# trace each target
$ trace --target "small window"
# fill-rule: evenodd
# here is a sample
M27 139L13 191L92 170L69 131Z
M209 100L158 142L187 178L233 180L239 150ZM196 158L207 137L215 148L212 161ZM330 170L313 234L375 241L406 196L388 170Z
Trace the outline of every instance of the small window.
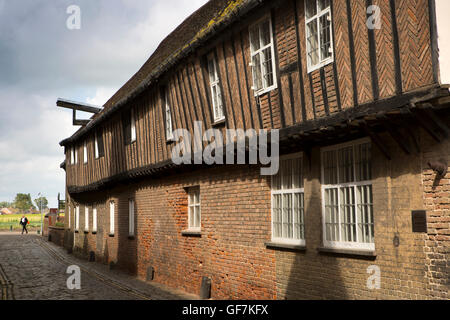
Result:
M70 152L71 158L70 164L71 163L73 166L75 163L75 153L74 148L71 148Z
M68 227L70 230L71 226L71 208L72 207L68 206Z
M114 235L115 233L115 206L114 201L111 201L110 204L110 235Z
M123 129L124 143L127 145L131 144L136 141L136 126L135 117L133 109L126 111L122 116L122 123Z
M172 117L171 108L170 104L169 99L168 89L166 89L165 96L165 118L166 134L166 138L169 142L169 140L173 140L173 132Z
M93 209L93 217L92 232L97 232L97 207L94 206Z
M274 89L276 88L275 61L274 57L275 57L273 41L272 24L270 18L267 18L262 21L254 25L250 29L250 39L251 59L251 63L253 78L253 90L255 91L255 95L259 95Z
M131 133L130 131L131 137L131 143L135 142L136 140L136 124L134 110L132 109L130 113L131 121Z
M78 162L78 148L75 148L75 153L74 151L75 155L75 164L79 163Z
M200 231L201 229L201 214L200 195L200 190L199 186L194 188L189 188L188 191L188 230L191 231Z
M88 232L89 230L89 208L87 207L85 207L85 231Z
M307 52L308 72L311 72L333 61L332 30L332 20L330 4L330 0L305 0L306 22L306 32Z
M272 242L283 243L298 245L305 245L304 191L304 187L302 163L302 158L301 154L296 154L281 158L280 167L277 175L273 176L271 189L272 199Z
M371 146L370 141L365 139L350 143L322 149L322 194L324 241L325 246L333 248L356 248L374 250L374 231L371 162Z
M212 52L208 57L208 72L209 76L211 93L212 97L213 107L214 118L214 122L219 122L225 119L223 103L220 85L220 81L218 73L216 60L214 55Z
M83 157L83 163L86 164L88 163L88 153L87 142L84 142Z
M135 234L135 203L133 199L129 199L129 236L134 236Z
M75 213L75 230L78 231L79 229L79 224L80 220L79 222L80 212L80 207L78 206L76 206Z
M95 158L98 159L102 157L104 157L104 145L103 136L101 131L97 131L95 135Z

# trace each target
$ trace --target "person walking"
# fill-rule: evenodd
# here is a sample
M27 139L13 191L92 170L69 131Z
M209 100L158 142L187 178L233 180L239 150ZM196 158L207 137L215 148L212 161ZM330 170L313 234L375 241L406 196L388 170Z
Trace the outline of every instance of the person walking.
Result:
M23 228L22 231L22 235L24 232L25 230L27 235L28 233L27 227L28 223L28 219L24 216L23 216L20 221L20 225L21 224Z

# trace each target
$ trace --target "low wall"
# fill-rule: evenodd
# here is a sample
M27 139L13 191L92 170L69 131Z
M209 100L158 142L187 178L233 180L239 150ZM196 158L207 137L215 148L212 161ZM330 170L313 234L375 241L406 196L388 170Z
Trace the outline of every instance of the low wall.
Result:
M64 244L64 238L65 230L64 228L48 226L48 240L60 246L63 246Z

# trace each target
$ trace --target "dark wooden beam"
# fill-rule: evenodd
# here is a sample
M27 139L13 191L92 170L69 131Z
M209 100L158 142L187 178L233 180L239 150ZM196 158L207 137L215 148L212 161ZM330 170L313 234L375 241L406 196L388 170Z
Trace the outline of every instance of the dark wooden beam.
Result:
M442 142L443 138L443 136L437 132L436 131L436 127L434 123L427 117L423 114L420 114L420 110L419 112L415 112L415 117L421 127L437 142Z
M101 107L88 104L62 99L58 99L56 105L59 107L75 110L91 113L96 114L100 113L103 109Z
M411 155L413 152L408 140L407 137L403 136L397 128L391 122L387 122L384 126L389 134L400 147L407 155Z

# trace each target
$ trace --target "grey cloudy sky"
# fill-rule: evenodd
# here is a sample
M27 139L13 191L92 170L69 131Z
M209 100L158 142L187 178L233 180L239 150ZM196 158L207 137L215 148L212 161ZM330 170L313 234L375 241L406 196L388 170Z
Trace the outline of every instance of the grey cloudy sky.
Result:
M202 0L177 1L173 0L21 0L0 0L0 201L12 201L17 193L31 193L33 200L39 192L48 197L51 206L55 207L58 191L64 196L64 171L58 168L64 157L59 142L73 133L78 128L71 126L72 114L70 110L57 109L55 104L58 97L72 99L102 105L137 71L155 49L161 40L188 16L207 1ZM70 30L66 28L67 7L74 4L81 8L81 30Z
M101 105L135 73L155 49L161 40L190 14L208 0L19 0L0 0L0 201L12 201L17 192L31 193L34 200L39 191L48 197L51 206L55 206L58 192L64 193L64 171L58 168L63 159L63 150L58 143L78 129L71 125L72 115L69 110L57 109L55 104L58 97L66 98ZM439 22L444 25L439 36L448 36L450 24L447 14L450 10L450 0L437 0ZM81 30L70 30L66 29L67 7L74 4L81 8ZM449 58L442 60L446 72L445 82L450 83L450 39L441 43L441 53Z

